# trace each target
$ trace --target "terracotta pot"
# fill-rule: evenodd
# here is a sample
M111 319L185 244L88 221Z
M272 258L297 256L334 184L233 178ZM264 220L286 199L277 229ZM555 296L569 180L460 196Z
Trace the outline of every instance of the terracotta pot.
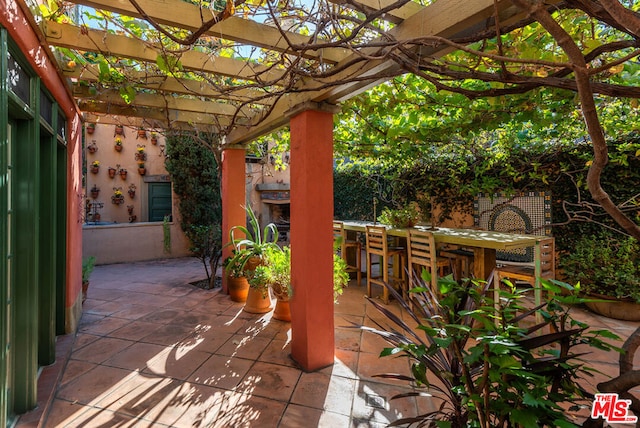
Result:
M154 137L151 138L151 142L153 145L157 145L158 139Z
M248 292L247 299L245 304L244 311L251 313L266 313L272 310L270 297L268 293L264 297L262 291L252 287L250 287Z
M91 193L91 198L93 199L97 199L99 195L99 190L97 191L92 190Z
M92 126L91 123L89 126L88 124L86 129L88 134L93 134L95 131L95 125Z
M94 144L90 145L87 148L89 152L89 153L94 154L98 151L98 147Z
M138 138L147 139L147 135L145 130L138 130Z
M117 152L121 152L123 148L123 146L121 145L114 145L114 147Z
M247 261L245 265L245 270L248 271L254 271L258 265L259 266L262 262L262 260L260 257L256 256L251 256Z
M274 311L273 318L283 321L289 322L291 321L290 302L287 300L282 300L278 299Z
M237 277L227 276L227 282L229 294L232 301L237 302L246 302L248 294L250 288L246 277Z
M146 173L146 168L138 168L138 171L140 175L145 175Z
M120 175L123 180L126 180L127 176L127 171L120 171Z
M110 178L114 178L116 174L116 170L113 168L109 168L108 173L108 174Z
M621 299L590 293L588 297L601 300L596 302L585 302L585 305L593 312L606 317L616 319L630 321L640 321L640 304L634 301Z
M135 196L135 191L133 190L129 190L128 193L130 198L133 199Z
M91 166L91 171L93 174L97 174L99 171L99 166Z
M115 134L119 135L123 135L124 131L124 129L122 125L116 125L115 128Z

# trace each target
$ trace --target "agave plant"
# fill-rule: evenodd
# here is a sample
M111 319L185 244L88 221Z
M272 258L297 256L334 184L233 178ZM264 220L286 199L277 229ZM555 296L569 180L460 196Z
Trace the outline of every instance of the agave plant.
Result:
M575 345L585 344L604 350L618 349L601 340L619 338L606 330L587 331L587 325L572 319L563 304L579 302L575 295L561 296L561 287L571 291L572 286L556 281L547 281L543 285L558 296L537 307L527 309L522 299L524 292L512 288L501 293L501 303L495 306L487 290L492 278L487 283L466 280L459 284L450 277L440 279L438 293L431 291L429 273L424 273L416 281L407 301L391 286L389 291L411 317L414 323L408 324L386 307L373 299L368 300L393 323L393 329L376 322L377 328L358 326L382 337L392 346L381 351L381 356L407 357L411 362L411 375L383 374L378 376L413 382L414 392L398 395L392 399L426 395L437 404L437 410L396 421L389 426L440 427L576 427L566 414L566 409L577 409L581 403L590 404L593 396L580 385L580 377L591 376L591 371L572 350ZM535 325L535 311L541 311L545 322Z
M236 225L230 228L230 238L229 245L234 245L235 253L229 263L239 265L243 271L248 261L254 258L262 259L268 248L277 251L281 250L277 243L279 235L276 225L274 223L270 223L261 230L257 217L251 207L247 205L246 210L249 220L250 228L240 225ZM244 234L244 237L237 237L238 233Z

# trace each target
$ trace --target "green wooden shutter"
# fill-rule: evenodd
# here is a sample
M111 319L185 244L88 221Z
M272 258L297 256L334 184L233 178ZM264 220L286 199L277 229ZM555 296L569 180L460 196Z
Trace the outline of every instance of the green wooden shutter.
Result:
M171 216L172 212L171 185L170 183L149 183L148 193L149 197L148 201L149 213L149 217L148 221L152 222L157 221L163 221L164 217L168 215Z

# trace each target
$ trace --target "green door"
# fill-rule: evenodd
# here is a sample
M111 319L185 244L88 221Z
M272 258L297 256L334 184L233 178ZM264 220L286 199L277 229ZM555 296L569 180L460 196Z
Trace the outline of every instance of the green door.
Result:
M4 204L6 208L6 235L4 245L4 251L6 256L5 265L5 277L2 282L5 289L5 309L4 318L6 321L2 335L5 339L3 345L4 368L5 372L3 377L5 381L3 386L5 401L5 410L8 423L12 420L15 415L13 413L13 394L12 389L14 381L13 378L13 352L11 340L13 333L13 306L12 299L15 292L14 288L15 282L13 278L14 233L13 203L12 205L13 195L13 176L12 172L13 164L12 148L15 147L15 134L14 136L15 124L12 122L8 122L7 129L8 143L4 151L6 164L6 185L4 195L5 199Z
M172 212L171 191L171 183L166 183L149 183L148 192L149 197L148 201L149 213L149 217L148 221L152 222L159 221L163 221L165 216L171 216Z

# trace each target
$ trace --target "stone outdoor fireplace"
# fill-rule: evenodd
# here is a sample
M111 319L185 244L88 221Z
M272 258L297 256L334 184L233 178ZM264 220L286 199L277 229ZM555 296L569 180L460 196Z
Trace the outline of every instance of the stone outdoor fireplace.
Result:
M262 221L263 225L270 223L274 223L279 231L281 241L289 242L290 218L290 187L289 183L262 183L255 186L260 195L260 200L262 204Z

